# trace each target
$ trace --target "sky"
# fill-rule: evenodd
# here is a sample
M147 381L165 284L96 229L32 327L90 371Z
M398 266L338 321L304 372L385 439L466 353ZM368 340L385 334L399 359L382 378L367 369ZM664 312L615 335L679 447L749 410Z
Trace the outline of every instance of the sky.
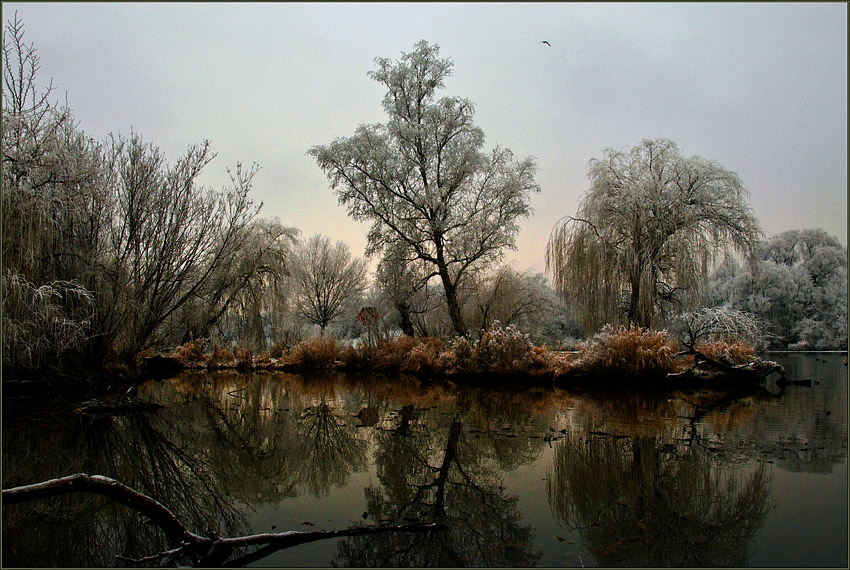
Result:
M790 229L821 228L847 245L847 3L813 3L48 3L2 2L4 25L17 15L42 61L38 76L44 86L52 78L56 100L67 101L84 133L97 140L134 132L158 146L172 165L192 145L208 140L218 157L206 167L198 182L217 189L230 183L227 168L255 163L260 166L250 195L263 205L260 215L300 229L303 239L319 233L349 245L356 256L364 255L368 225L350 220L308 149L353 135L359 125L386 122L382 86L367 76L378 56L398 59L422 39L439 46L441 57L453 60L453 73L437 96L461 96L475 103L475 122L486 134L485 151L497 145L511 149L517 158L535 157L541 193L531 196L532 217L521 221L516 250L506 252L506 261L519 271L544 272L546 245L554 225L566 215L575 215L582 196L588 190L587 163L607 149L627 150L648 138L670 138L685 156L702 156L738 174L750 194L751 205L768 237Z

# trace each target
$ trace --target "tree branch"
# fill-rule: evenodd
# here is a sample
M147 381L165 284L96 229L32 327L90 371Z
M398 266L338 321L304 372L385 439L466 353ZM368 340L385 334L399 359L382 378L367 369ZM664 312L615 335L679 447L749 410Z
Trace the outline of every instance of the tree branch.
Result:
M2 505L8 505L75 492L89 492L103 495L135 510L148 518L165 532L175 548L138 559L132 559L118 555L115 557L127 563L143 564L157 560L173 560L186 555L198 566L240 566L263 558L276 551L305 543L337 537L364 535L392 532L423 532L446 529L445 525L420 522L403 525L384 527L359 527L330 531L286 531L278 533L268 533L228 538L220 538L214 534L210 537L204 537L190 532L169 509L157 501L109 477L79 473L30 485L2 490ZM259 549L228 562L230 556L236 549L260 545Z

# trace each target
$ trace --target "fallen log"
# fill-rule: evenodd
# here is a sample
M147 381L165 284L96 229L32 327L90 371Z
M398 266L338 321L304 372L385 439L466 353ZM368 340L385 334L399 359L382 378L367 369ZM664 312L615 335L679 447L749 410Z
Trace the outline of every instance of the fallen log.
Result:
M700 377L707 379L718 374L730 378L748 378L760 380L775 372L780 374L781 378L785 378L785 371L783 366L773 361L768 361L758 358L745 364L736 364L712 358L697 350L690 348L688 350L680 353L676 356L694 355L694 363L692 367L682 372L666 374L668 379L685 378L696 378Z
M331 531L289 531L234 537L202 536L192 532L166 507L157 501L109 477L78 473L64 477L33 484L2 490L2 502L4 506L76 492L87 492L103 495L140 513L162 529L171 543L172 549L134 560L116 554L118 559L131 564L146 564L157 560L164 566L188 558L194 566L206 567L228 565L239 565L262 559L275 551L310 542L338 537L395 532L424 532L446 529L445 525L420 522L410 524L382 527L356 527ZM254 546L259 548L234 560L228 561L234 550Z

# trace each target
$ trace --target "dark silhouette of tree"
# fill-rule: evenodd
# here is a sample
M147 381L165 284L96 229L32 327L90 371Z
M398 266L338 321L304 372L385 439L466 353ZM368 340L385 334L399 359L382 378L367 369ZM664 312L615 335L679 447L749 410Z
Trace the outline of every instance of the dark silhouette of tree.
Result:
M476 441L465 432L464 423L457 417L444 429L430 429L416 424L423 419L410 406L402 408L396 429L378 433L376 462L380 484L366 489L368 517L386 523L424 520L446 524L447 532L427 536L424 540L417 537L375 537L367 544L359 537L340 542L336 564L347 566L381 567L392 566L454 567L471 566L495 566L512 567L533 565L540 556L529 548L533 542L533 529L520 525L521 515L517 507L517 497L506 496L491 464L492 458L481 442Z

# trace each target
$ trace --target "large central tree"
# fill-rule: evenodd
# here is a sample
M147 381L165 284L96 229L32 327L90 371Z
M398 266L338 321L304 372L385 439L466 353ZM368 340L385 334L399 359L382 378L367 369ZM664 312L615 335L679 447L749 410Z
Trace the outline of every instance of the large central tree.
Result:
M448 310L457 334L467 335L467 327L462 318L456 286L470 271L501 258L504 249L516 247L517 219L530 215L529 196L540 189L534 180L535 164L531 157L517 162L510 150L497 147L484 153L484 133L473 123L474 105L468 100L455 97L435 98L436 89L444 87L444 79L451 74L452 61L438 58L439 47L423 40L417 43L413 52L402 55L400 60L376 58L377 69L369 75L388 89L382 104L388 115L387 124L361 125L352 137L338 139L329 145L313 147L310 152L327 175L340 202L354 219L373 222L368 237L368 255L378 253L390 246L402 246L433 267L432 276L438 276L444 288Z
M553 274L555 284L565 299L583 306L586 327L591 330L607 322L624 322L652 328L672 308L682 309L682 302L698 298L705 286L710 262L716 255L736 251L749 255L761 236L760 227L747 202L748 194L738 176L714 162L698 157L683 157L673 142L664 139L648 140L626 152L605 149L603 159L591 160L588 175L592 184L580 203L577 217L568 216L554 228L547 247L547 267Z

